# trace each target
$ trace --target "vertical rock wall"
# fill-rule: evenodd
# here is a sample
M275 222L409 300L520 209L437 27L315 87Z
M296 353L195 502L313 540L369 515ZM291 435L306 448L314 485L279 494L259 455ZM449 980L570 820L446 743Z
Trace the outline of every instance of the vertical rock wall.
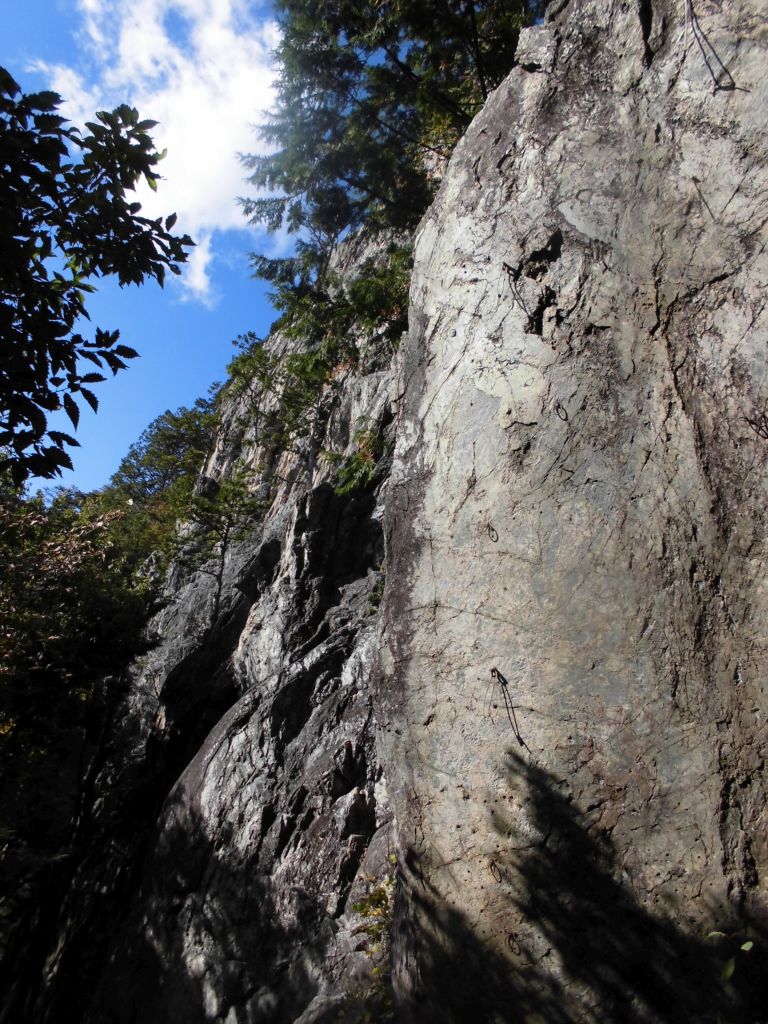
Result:
M766 477L768 390L766 371L768 28L760 0L574 0L552 6L548 23L523 33L515 70L490 99L459 146L417 240L410 336L402 358L397 445L387 512L387 588L381 626L380 719L403 876L396 958L402 1012L413 1021L683 1021L763 1019L743 991L761 970L756 952L738 951L731 986L720 985L721 969L741 943L762 934L766 870Z
M291 451L276 450L263 426L280 399L255 385L225 400L218 444L200 485L209 490L232 472L247 473L269 508L244 538L215 553L215 562L197 570L174 568L162 609L150 625L158 640L148 655L120 680L107 680L101 712L90 731L83 805L73 857L77 867L61 908L49 907L49 934L37 936L45 960L26 955L3 1020L53 1023L252 1024L359 1020L386 999L385 987L371 972L380 959L370 923L354 907L377 891L385 909L393 870L386 786L376 752L374 711L369 683L383 555L383 482L389 457L389 350L378 339L360 338L362 372L343 367L318 399L312 444L298 441ZM380 437L379 464L368 481L342 495L335 486L335 469L316 450L352 453L361 423ZM267 343L272 354L296 345L277 335ZM356 263L347 252L347 274L354 274Z

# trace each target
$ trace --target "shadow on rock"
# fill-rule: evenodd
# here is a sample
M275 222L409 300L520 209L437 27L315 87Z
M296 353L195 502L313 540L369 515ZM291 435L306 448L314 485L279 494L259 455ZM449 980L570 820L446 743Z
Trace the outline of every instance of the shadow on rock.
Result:
M506 840L509 853L492 865L495 882L508 903L507 956L486 948L462 914L445 905L412 855L403 866L405 898L399 909L396 941L399 959L399 984L404 1020L425 1024L472 1021L484 1024L539 1022L543 1024L679 1022L709 1024L756 1024L766 1019L768 934L762 924L711 913L712 927L723 928L719 937L695 935L663 913L644 908L621 877L616 852L609 837L591 835L587 816L562 793L555 776L511 753L507 755L508 782L517 799L526 797L527 825L524 835L518 823L494 815L493 826Z
M166 1024L171 1021L198 1024L214 1020L278 1024L295 1020L318 991L318 976L312 968L322 965L331 936L330 923L312 894L297 887L278 908L268 876L260 875L251 859L228 846L228 835L213 836L191 806L171 797L164 810L162 831L145 866L144 881L132 911L112 945L99 983L82 1018L84 1024Z

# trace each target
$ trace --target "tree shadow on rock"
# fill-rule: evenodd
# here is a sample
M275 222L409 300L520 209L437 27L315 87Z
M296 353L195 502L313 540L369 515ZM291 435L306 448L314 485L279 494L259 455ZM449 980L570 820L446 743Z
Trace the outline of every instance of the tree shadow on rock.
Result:
M492 1024L539 1021L546 1024L667 1022L671 1024L756 1024L766 1019L766 931L760 922L739 920L732 910L726 922L723 910L710 910L711 924L726 933L717 940L694 934L668 916L642 905L620 874L617 853L609 837L590 833L588 817L564 794L555 776L510 752L507 763L508 780L518 805L525 797L526 823L493 816L493 827L504 838L508 852L491 865L497 891L503 893L510 911L504 940L509 956L488 949L462 914L444 904L412 857L403 867L410 908L401 904L397 928L404 1018L425 1024L469 1021ZM748 951L740 948L748 940L754 944Z

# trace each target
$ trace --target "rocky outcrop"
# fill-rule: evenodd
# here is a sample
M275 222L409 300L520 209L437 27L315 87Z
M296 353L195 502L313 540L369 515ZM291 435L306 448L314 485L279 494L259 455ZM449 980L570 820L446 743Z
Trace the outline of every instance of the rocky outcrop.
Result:
M768 34L758 0L558 0L543 25L522 32L515 68L460 142L417 240L409 335L393 361L380 339L361 338L359 369L341 365L314 412L313 442L292 453L270 444L260 427L276 398L255 387L231 394L202 489L245 470L267 510L248 536L219 551L216 572L177 568L153 626L161 641L131 672L108 683L92 724L74 878L18 980L3 1021L239 1024L391 1020L386 988L372 971L389 925L390 876L398 865L392 961L397 1019L421 1023L761 1021L765 1019L765 795L766 456L768 452L766 65ZM361 422L378 437L376 471L342 494L323 450L352 453ZM334 263L343 278L372 251L348 245ZM268 344L275 353L296 344L276 335Z
M410 329L400 371L396 451L387 512L387 571L378 708L403 878L395 958L402 1009L408 1020L658 1021L764 1019L737 984L758 968L755 949L739 950L729 991L721 985L721 971L741 942L762 937L768 850L765 839L766 429L766 225L768 218L766 27L761 3L572 0L521 37L517 67L489 101L460 144L417 240Z
M215 549L213 562L190 568L179 562L168 581L165 605L149 626L157 640L151 651L124 678L108 680L90 729L83 810L74 847L78 865L60 914L46 921L53 935L42 971L18 982L6 1019L54 1022L254 1022L355 1020L386 1002L387 988L371 972L382 960L375 933L387 912L393 869L389 809L375 742L375 716L369 683L383 556L383 482L391 454L388 352L381 339L360 338L364 374L343 366L318 398L313 414L321 432L280 451L270 442L269 413L280 406L280 395L254 387L229 394L222 411L219 442L201 478L201 493L215 493L219 480L243 472L268 509L240 540ZM337 493L336 469L320 452L353 453L360 422L377 435L379 465L346 494ZM277 335L267 343L271 353L290 352L297 344ZM347 252L348 275L358 264ZM28 954L26 969L42 966Z

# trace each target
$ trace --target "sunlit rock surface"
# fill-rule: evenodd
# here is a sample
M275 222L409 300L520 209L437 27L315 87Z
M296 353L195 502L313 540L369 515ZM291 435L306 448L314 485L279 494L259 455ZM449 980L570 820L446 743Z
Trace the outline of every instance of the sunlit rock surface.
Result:
M400 370L396 452L387 507L387 570L379 703L390 792L405 875L396 957L404 1009L413 1021L611 1021L752 1019L739 996L720 992L721 968L765 908L766 482L768 383L766 372L768 35L762 3L627 3L581 0L521 39L518 67L494 94L459 146L417 240L410 332ZM756 967L743 952L733 977ZM704 938L712 929L729 933L723 945Z
M385 780L376 752L376 724L370 682L377 609L382 587L384 483L391 453L390 350L378 338L360 338L362 372L343 366L318 403L321 432L313 444L280 454L262 427L278 397L255 386L225 401L218 443L200 481L207 490L233 472L245 473L268 507L265 517L200 571L177 566L169 578L165 606L150 624L160 643L124 679L107 681L102 712L91 729L84 807L77 846L82 859L56 924L58 938L45 966L44 981L30 997L33 1019L51 1021L228 1022L356 1020L380 998L371 971L380 958L355 904L393 875L394 858ZM321 452L352 453L361 424L382 436L375 477L349 495L336 493L334 465ZM271 351L289 351L292 343L277 335L267 343ZM360 262L347 252L348 275Z

